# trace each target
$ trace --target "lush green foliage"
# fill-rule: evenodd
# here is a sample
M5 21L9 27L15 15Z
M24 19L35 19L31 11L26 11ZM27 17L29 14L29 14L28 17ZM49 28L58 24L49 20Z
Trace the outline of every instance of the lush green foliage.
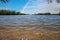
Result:
M55 14L52 14L48 12L44 13L38 13L34 15L60 15L60 12Z
M0 10L0 15L26 15L23 13L18 12L7 10Z
M35 15L48 15L52 14L48 12L46 13L38 13Z
M59 14L60 16L60 11Z

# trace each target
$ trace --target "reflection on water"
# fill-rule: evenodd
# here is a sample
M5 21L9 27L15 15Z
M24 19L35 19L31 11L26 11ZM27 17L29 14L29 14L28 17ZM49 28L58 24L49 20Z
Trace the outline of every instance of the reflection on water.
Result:
M0 26L13 26L26 25L60 25L60 16L58 15L0 15Z

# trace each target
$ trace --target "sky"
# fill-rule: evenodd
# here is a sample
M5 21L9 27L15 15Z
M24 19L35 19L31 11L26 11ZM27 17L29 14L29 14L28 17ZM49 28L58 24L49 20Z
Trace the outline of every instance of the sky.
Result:
M21 11L25 5L28 1L29 0L8 0L10 1L5 4L4 3L0 3L0 9L4 9L17 11Z
M47 0L10 0L8 3L4 4L5 3L0 3L0 9L12 10L17 11L28 14L39 13L51 12L52 13L58 13L60 10L60 2L59 4L60 1L58 0L59 1L53 0L52 0L52 4L50 1L48 4Z

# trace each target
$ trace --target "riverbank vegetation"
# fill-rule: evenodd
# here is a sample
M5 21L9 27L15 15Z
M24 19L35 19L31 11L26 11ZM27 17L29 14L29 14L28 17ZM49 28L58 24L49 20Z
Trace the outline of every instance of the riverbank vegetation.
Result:
M60 11L59 14L60 16Z
M29 15L24 13L14 11L8 10L0 10L0 15ZM52 14L49 12L45 12L47 13L37 13L32 15L60 15L60 11L58 14Z
M34 15L60 15L60 12L55 14L51 14L50 12L45 12L47 13L37 13Z
M34 15L52 15L48 12L46 13L38 13Z
M26 15L26 14L19 12L7 10L0 10L0 15Z

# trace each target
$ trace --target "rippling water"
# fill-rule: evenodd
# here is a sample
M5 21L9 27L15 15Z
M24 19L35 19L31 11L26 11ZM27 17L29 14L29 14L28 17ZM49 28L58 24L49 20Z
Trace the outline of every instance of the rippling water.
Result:
M28 25L60 25L60 16L58 15L0 15L0 26L12 26L10 27L15 26Z

